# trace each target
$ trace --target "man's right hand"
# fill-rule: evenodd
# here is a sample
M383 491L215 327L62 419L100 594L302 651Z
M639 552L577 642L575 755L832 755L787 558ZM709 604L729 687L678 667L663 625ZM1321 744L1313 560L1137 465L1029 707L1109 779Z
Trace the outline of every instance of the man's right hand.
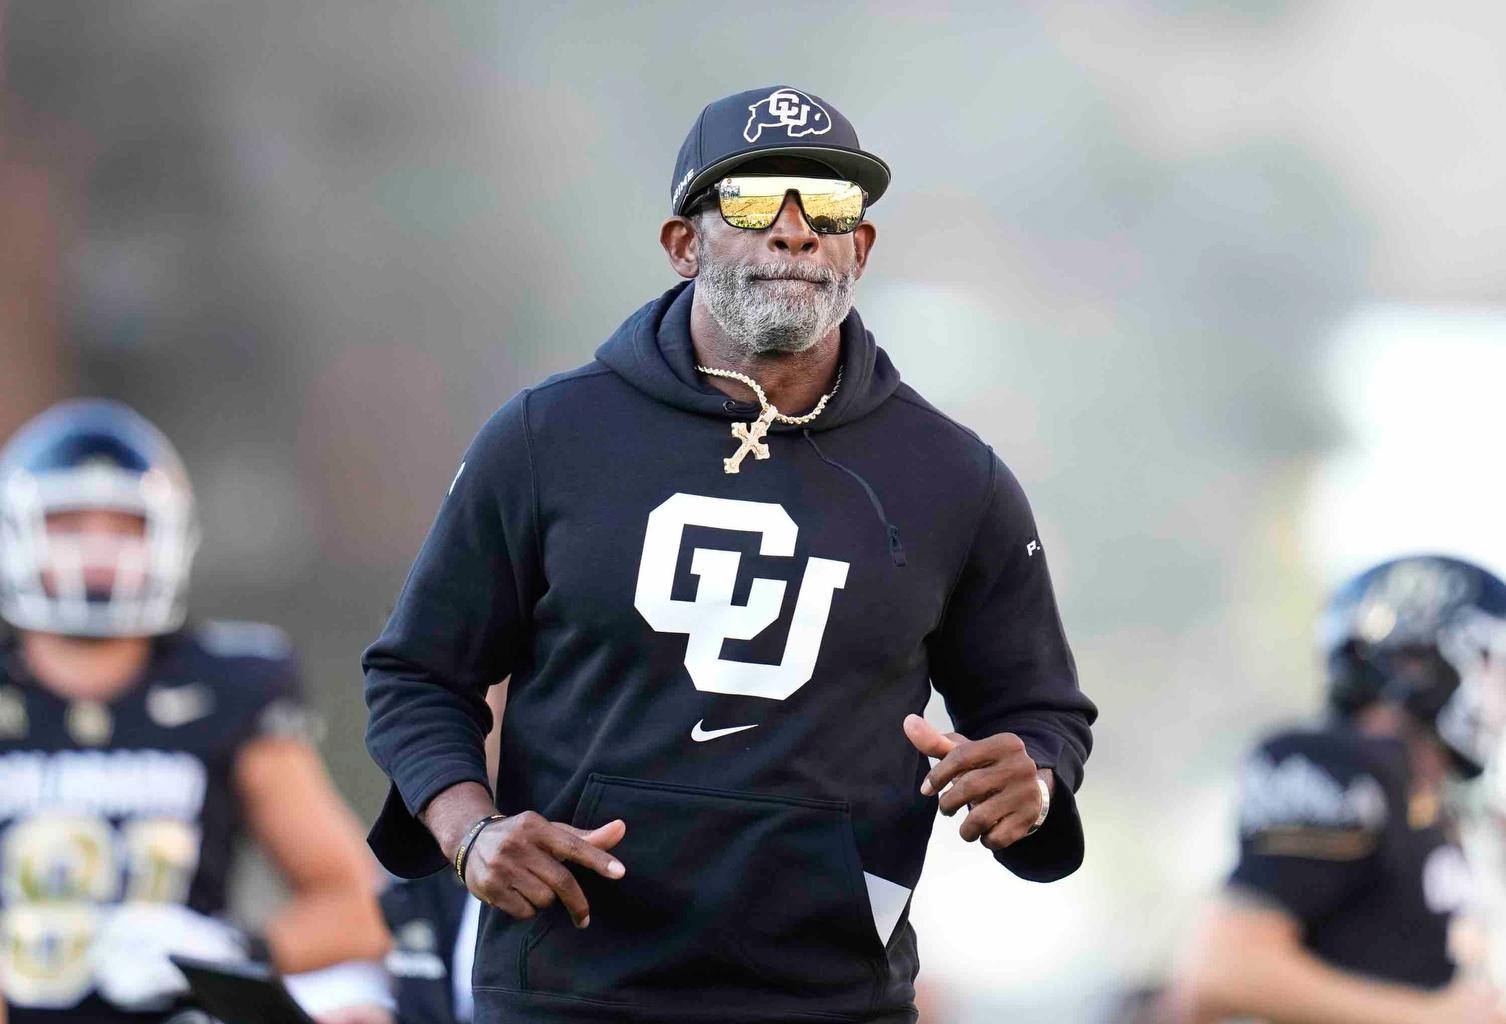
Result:
M1491 986L1477 979L1470 978L1456 981L1437 993L1434 999L1434 1004L1427 1014L1426 1019L1441 1024L1506 1024L1506 1010L1503 1010L1500 994Z
M625 837L626 825L620 818L590 831L548 820L531 810L488 825L474 841L466 865L466 885L476 897L518 919L529 919L558 900L565 907L577 929L589 924L589 905L574 875L564 865L575 863L613 881L625 875L625 866L608 852Z
M466 865L466 887L478 898L518 919L528 919L558 900L566 907L576 927L587 927L590 909L579 885L565 864L576 863L612 881L625 875L623 863L606 853L623 840L627 825L618 819L590 831L552 822L530 810L488 825L474 840ZM459 846L476 822L496 810L490 791L479 783L466 781L439 792L419 814L448 859L453 863Z

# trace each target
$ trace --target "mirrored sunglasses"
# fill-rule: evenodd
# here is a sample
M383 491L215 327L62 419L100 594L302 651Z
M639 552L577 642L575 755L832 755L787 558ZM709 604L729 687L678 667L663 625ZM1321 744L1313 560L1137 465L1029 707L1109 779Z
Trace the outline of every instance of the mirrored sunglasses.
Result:
M721 179L706 195L716 198L723 220L733 227L750 230L764 230L775 222L789 192L794 191L806 221L813 231L823 234L843 234L852 232L862 221L868 197L856 183L840 179L769 175L739 175Z

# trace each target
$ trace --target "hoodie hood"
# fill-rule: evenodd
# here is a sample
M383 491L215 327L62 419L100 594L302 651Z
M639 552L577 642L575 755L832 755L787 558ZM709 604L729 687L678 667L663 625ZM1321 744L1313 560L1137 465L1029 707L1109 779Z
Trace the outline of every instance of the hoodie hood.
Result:
M640 391L661 402L691 412L726 420L746 417L752 403L729 403L726 395L705 382L696 370L690 335L690 317L695 282L687 280L635 311L595 353L596 358ZM842 384L821 415L805 429L823 431L864 417L888 399L900 385L900 374L852 309L840 326ZM774 432L799 429L776 422ZM792 410L791 415L800 415L807 410Z

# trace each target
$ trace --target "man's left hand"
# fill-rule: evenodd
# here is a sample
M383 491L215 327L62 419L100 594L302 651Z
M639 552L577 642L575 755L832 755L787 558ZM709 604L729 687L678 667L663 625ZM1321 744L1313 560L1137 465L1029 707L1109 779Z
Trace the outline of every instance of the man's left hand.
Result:
M1028 834L1043 808L1038 776L1054 789L1054 774L1048 769L1038 769L1018 735L1003 733L973 741L955 732L943 734L919 715L911 714L904 721L903 728L909 741L926 756L939 759L921 785L921 794L928 796L942 790L939 800L940 811L949 816L965 806L970 809L958 832L968 843L979 839L990 850L1003 850Z

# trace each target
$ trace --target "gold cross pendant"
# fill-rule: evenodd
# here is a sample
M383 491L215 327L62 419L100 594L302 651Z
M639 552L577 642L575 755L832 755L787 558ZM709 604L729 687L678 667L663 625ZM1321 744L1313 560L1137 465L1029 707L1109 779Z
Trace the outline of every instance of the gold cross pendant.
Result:
M750 452L756 460L767 460L770 456L769 448L763 440L771 423L777 414L777 410L771 406L764 410L758 418L750 423L734 423L731 427L731 435L741 442L740 447L731 457L723 459L725 474L736 474L740 472L740 464Z

